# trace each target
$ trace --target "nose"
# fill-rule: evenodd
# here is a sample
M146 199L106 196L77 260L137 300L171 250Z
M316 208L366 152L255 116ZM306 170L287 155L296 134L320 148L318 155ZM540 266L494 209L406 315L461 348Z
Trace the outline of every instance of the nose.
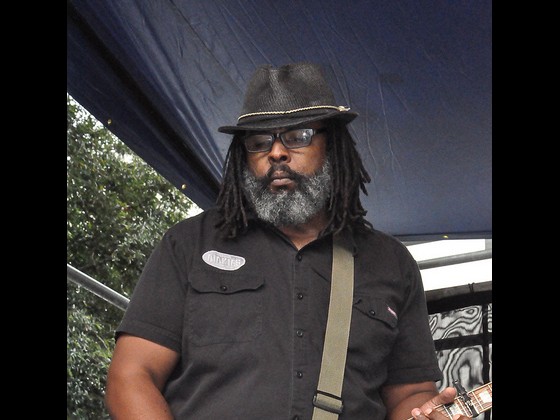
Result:
M278 136L274 141L272 145L271 149L268 154L268 159L272 162L288 162L290 159L289 149L286 148Z

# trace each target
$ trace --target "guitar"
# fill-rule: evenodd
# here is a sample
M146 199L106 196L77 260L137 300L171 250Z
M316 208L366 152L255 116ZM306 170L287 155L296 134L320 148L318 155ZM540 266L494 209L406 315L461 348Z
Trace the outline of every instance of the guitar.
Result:
M453 415L458 414L466 415L472 417L478 416L479 414L492 408L492 381L469 392L463 394L459 393L452 403L445 404L437 406L434 409L446 415L451 419ZM408 420L414 420L412 416Z

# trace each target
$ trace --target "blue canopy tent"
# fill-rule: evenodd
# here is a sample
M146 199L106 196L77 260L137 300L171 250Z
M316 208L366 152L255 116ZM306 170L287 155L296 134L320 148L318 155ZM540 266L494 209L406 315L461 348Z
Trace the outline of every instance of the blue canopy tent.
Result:
M261 64L279 65L295 61L312 61L322 64L340 105L348 106L360 116L349 125L372 181L361 201L373 226L408 243L446 238L492 238L492 2L483 0L458 1L392 0L382 1L360 0L339 1L325 0L128 0L110 1L67 0L67 92L149 164L203 209L214 204L230 136L217 131L218 126L234 124L241 108L245 86L255 67ZM491 287L477 291L470 286L447 301L449 290L431 299L433 314L470 305L482 305L482 330L469 345L483 347L484 382L488 381L488 357ZM463 345L441 341L441 351ZM464 387L476 385L476 378Z
M278 65L292 61L313 61L323 64L340 103L361 114L350 126L372 180L362 201L374 226L403 239L490 238L492 230L491 157L492 146L491 47L491 1L357 1L341 2L317 0L233 1L74 1L68 2L67 37L67 91L127 145L202 208L213 205L230 136L216 132L219 125L234 124L241 108L245 86L256 65L267 63Z

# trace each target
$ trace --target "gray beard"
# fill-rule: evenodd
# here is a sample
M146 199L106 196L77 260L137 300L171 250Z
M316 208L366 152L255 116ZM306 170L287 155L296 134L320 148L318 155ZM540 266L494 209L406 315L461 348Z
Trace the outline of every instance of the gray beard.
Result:
M292 226L304 224L324 208L330 195L331 177L332 173L329 161L326 159L322 167L314 174L307 176L293 171L286 166L280 165L297 183L296 188L292 190L285 189L278 192L273 192L269 190L270 179L268 174L260 178L256 177L245 167L243 174L243 187L247 197L253 206L259 218L276 226Z

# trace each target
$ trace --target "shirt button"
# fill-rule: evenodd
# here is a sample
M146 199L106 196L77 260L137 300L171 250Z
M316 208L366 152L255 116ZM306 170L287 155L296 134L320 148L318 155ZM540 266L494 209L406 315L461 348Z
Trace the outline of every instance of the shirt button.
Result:
M299 371L297 371L296 374L297 378L302 378L303 376L303 372Z
M225 291L227 291L228 287L227 289L227 286L223 285L221 287L220 285L220 290Z
M304 334L302 330L298 329L296 332L297 336L299 337L303 337Z
M296 415L291 419L294 420L300 420L300 417L297 415Z
M302 255L300 254L297 255L297 260L300 261L302 260Z
M302 300L304 296L303 293L298 293L297 296L298 299L301 300Z
M374 317L376 313L375 310L369 310L369 315L372 317Z

